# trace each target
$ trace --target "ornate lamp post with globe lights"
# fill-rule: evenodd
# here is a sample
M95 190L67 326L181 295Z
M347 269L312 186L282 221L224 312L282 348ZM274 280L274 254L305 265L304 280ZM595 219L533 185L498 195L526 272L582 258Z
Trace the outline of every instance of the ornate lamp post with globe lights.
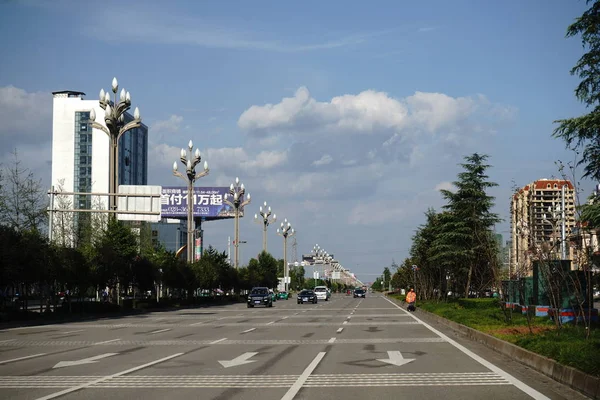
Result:
M225 194L224 201L227 204L233 207L235 212L235 218L234 235L235 239L234 246L234 265L237 270L239 266L239 217L240 210L245 206L251 202L251 195L248 193L244 201L245 188L242 182L241 185L239 179L237 176L235 180L235 185L232 183L228 194Z
M295 234L295 230L291 226L291 224L285 218L283 223L281 223L280 228L277 229L277 233L283 237L284 241L284 255L283 259L284 263L284 280L285 290L287 293L288 287L289 268L287 261L287 239Z
M254 218L256 222L262 224L263 228L263 251L267 252L267 229L270 224L276 222L276 214L272 214L271 207L267 205L266 200L263 205L259 207L259 214L255 214ZM261 218L258 217L260 214ZM264 210L263 208L264 205Z
M118 160L119 140L124 133L141 126L141 119L139 109L136 107L134 111L134 117L132 121L126 122L125 115L131 106L131 98L130 93L123 88L122 89L117 99L118 85L117 78L113 78L112 85L112 91L114 94L114 99L111 103L111 98L110 94L102 89L99 95L99 104L101 108L105 110L105 114L104 119L106 126L96 122L96 114L94 108L90 112L90 118L89 122L93 128L101 130L109 136L110 145L109 154L109 209L113 211L112 216L116 218L117 202L118 180Z
M193 260L194 239L193 210L194 204L193 200L194 182L198 179L208 174L209 170L207 161L204 162L204 167L203 171L197 173L195 169L197 165L201 162L201 156L198 147L196 150L193 159L189 158L185 149L181 148L180 161L186 168L185 173L178 172L177 162L173 162L173 174L181 178L186 181L188 190L187 197L187 261L192 264ZM190 158L192 156L193 144L191 139L188 144Z

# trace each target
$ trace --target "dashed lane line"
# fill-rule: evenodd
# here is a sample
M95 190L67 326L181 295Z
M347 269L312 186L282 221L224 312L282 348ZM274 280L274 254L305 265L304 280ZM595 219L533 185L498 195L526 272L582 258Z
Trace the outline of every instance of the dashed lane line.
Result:
M341 328L338 328L336 332L339 333L341 333L342 332L344 328L343 327L339 327Z
M163 329L150 332L148 333L150 334L154 334L163 333L169 331L171 331L171 329L169 328L165 329Z
M48 353L38 353L40 354L36 354L22 357L6 360L0 360L0 365L8 364L14 362L40 357L45 355Z
M104 342L80 341L16 341L8 343L0 344L0 346L11 347L76 347L97 345L120 346L190 346L190 347L215 344L224 345L246 344L250 345L254 344L261 345L267 344L272 345L288 345L292 344L317 345L327 344L329 339L244 339L193 340L127 340L115 339L113 340ZM363 344L386 343L444 343L445 339L437 337L424 338L420 337L416 338L407 338L400 337L396 338L370 338L348 339L337 339L335 344Z
M326 352L320 352L298 378L282 398L281 400L292 400L300 390L305 383L321 361L325 357Z
M241 332L242 334L251 332L255 330L257 328L251 328L246 330L245 330Z
M81 390L93 385L96 385L108 380L132 373L145 368L161 363L180 356L185 353L177 353L170 356L165 357L130 369L117 373L107 376L85 383L57 392L41 397L35 400L48 400L63 396L67 394ZM39 379L38 375L35 377Z
M122 339L113 339L105 341L94 343L92 344L96 345L102 345L114 342L117 342L121 340Z

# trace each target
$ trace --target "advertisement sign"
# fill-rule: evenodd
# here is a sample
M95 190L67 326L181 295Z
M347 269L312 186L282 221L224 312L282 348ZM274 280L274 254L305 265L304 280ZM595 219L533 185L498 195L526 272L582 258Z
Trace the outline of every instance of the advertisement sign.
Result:
M229 193L229 187L194 187L194 192L192 196L193 210L194 217L202 217L210 219L232 218L235 214L234 208L228 205L224 202L224 195ZM161 194L161 218L187 218L188 207L187 200L187 187L173 187L163 186ZM240 217L243 217L243 207L240 211Z

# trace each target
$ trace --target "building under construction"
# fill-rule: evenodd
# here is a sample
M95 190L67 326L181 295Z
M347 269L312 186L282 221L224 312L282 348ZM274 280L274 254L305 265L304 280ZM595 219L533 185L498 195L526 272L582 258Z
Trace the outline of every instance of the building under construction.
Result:
M534 260L539 258L542 251L547 250L555 259L572 259L572 252L567 239L575 227L575 192L573 184L568 180L540 179L523 187L513 194L511 201L511 238L510 265L510 275L513 279L531 275L531 267Z

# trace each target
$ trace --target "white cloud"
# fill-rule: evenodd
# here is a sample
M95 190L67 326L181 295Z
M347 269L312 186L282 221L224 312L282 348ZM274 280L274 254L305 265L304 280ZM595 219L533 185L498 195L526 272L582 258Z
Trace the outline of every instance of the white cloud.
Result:
M320 159L313 162L312 165L316 166L320 166L330 164L333 160L333 158L328 154L324 154Z
M151 132L154 134L175 133L179 130L183 121L183 117L173 114L166 120L160 120L155 122L151 127Z
M87 31L101 40L107 40L107 30L119 37L119 41L168 44L169 45L178 44L214 48L255 50L290 53L332 49L362 44L371 38L391 32L386 30L342 35L330 40L318 41L310 43L298 41L305 35L285 40L279 36L276 38L247 29L243 28L239 22L231 23L216 23L204 18L192 17L179 12L172 7L164 8L145 5L142 9L136 8L119 7L119 13L109 13L103 9L99 9L97 13L89 13L94 16Z
M51 122L52 114L52 94L44 92L28 92L23 89L11 85L0 88L0 131L0 136L2 139L3 147L13 147L20 143L29 143L50 142L52 126Z
M367 90L355 95L349 94L333 97L330 101L320 102L313 98L306 87L300 87L292 97L284 98L277 104L253 105L243 112L238 121L239 128L250 135L262 137L283 132L307 136L321 135L325 133L332 135L387 135L390 141L398 141L403 137L415 137L424 132L432 135L455 130L471 119L474 126L479 113L500 119L509 117L511 112L492 104L483 96L479 95L471 97L453 97L440 93L417 92L413 95L400 99L393 98L386 93L372 90ZM452 138L447 132L445 137Z
M435 191L445 190L452 191L456 189L452 182L446 181L445 182L441 182L436 185L435 187Z

